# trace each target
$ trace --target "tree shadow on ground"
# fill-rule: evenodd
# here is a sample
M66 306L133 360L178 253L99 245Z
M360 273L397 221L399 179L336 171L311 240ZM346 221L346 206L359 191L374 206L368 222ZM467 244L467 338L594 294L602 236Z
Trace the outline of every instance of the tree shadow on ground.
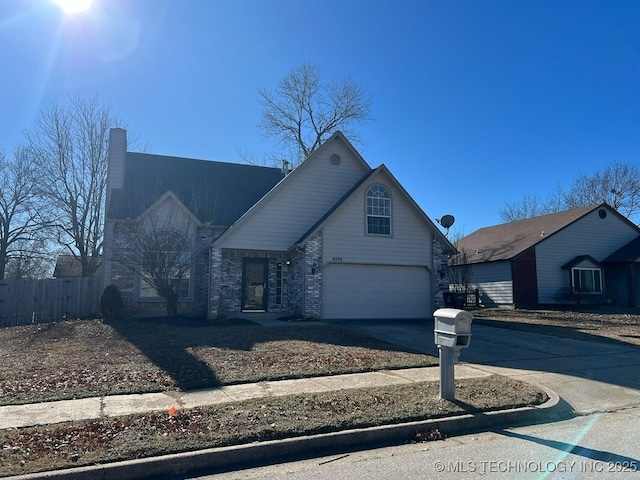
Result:
M216 374L215 355L207 356L207 349L225 350L230 352L224 361L229 362L232 369L241 370L251 362L251 355L246 355L258 344L294 340L330 345L338 347L359 347L367 349L409 353L424 356L422 352L384 341L347 329L325 325L287 325L275 327L263 326L247 320L238 319L213 322L209 320L179 317L161 317L157 318L127 319L113 321L109 323L119 335L137 348L151 362L170 376L180 390L190 390L217 387L224 384L314 376L307 370L297 369L293 363L289 373L270 374L268 361L279 362L278 351L269 352L269 357L262 373L257 373L251 364L252 372L247 371L247 379L230 382ZM320 370L315 375L337 373L350 373L370 370L365 366L343 364L335 366L334 371ZM297 357L312 356L314 351L306 350L297 353ZM425 356L425 364L437 364L437 360Z

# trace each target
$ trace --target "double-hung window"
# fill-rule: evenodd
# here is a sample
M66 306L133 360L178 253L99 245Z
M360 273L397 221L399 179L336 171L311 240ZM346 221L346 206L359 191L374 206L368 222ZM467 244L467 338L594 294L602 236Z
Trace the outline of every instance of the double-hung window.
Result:
M387 189L381 185L374 185L366 192L366 211L367 233L375 235L391 235L391 196Z

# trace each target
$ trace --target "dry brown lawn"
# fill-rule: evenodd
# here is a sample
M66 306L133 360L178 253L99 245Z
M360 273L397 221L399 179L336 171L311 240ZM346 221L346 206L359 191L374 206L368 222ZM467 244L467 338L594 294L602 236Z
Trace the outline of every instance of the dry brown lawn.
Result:
M627 312L601 311L530 310L516 310L489 308L472 311L475 322L489 325L552 335L561 337L603 342L620 342L640 346L640 314Z
M0 329L0 362L6 367L0 370L0 404L16 404L118 394L208 388L232 384L388 369L436 365L438 359L338 327L284 324L280 327L264 327L248 321L211 322L196 320L148 319L124 320L107 324L97 320L82 320Z

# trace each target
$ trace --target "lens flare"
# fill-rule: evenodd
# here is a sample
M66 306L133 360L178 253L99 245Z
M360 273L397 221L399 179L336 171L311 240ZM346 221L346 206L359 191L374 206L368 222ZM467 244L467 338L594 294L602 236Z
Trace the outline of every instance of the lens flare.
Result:
M91 6L93 0L52 0L52 2L60 7L65 13L70 15L83 12L88 10Z

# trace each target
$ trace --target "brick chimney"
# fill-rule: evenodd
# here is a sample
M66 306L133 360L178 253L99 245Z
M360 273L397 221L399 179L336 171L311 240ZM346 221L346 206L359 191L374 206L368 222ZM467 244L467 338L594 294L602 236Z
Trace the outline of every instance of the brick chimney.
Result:
M114 226L113 221L109 220L111 193L113 189L120 189L124 188L125 165L127 150L127 139L126 130L119 128L111 128L109 134L107 161L106 202L103 247L103 288L112 283L112 257Z
M115 188L119 189L124 187L124 177L125 163L127 148L127 137L126 130L119 128L111 128L109 134L108 163L107 188L108 191Z

